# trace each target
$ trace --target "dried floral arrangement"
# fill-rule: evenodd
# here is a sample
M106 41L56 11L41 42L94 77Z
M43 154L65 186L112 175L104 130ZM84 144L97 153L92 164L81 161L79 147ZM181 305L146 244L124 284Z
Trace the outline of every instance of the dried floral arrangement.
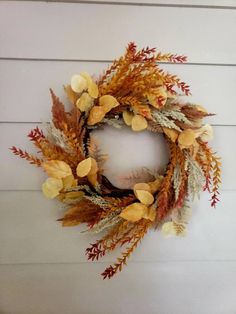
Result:
M28 137L41 153L39 158L15 147L11 148L14 154L43 169L47 173L48 177L41 187L45 196L51 199L55 198L66 205L65 215L60 220L63 226L75 226L83 223L87 224L89 232L97 233L105 230L105 234L85 251L89 260L97 260L118 247L127 246L119 259L102 273L103 278L110 278L121 270L136 247L150 228L160 227L165 234L184 235L190 214L189 199L199 194L202 189L211 193L211 206L215 207L218 199L221 172L219 159L207 143L213 136L212 127L208 124L203 124L202 119L211 115L200 105L179 102L181 96L190 94L189 87L176 76L163 71L158 62L184 63L187 57L170 54L155 53L155 49L146 48L138 51L134 43L130 43L124 55L113 62L103 75L96 80L84 72L72 77L71 84L63 87L72 106L71 112L66 112L63 104L52 90L52 121L47 124L47 136L37 127L30 132ZM169 161L164 174L151 174L148 180L136 182L131 189L121 189L113 186L103 174L105 158L92 134L93 130L106 124L117 126L127 125L135 132L146 130L163 134L169 149Z

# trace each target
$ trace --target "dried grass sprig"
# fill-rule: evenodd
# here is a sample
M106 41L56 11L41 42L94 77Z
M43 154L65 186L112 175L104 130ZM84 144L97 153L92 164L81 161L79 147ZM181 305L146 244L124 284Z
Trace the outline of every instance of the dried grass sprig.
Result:
M163 110L162 113L163 115L172 119L175 121L176 120L181 122L187 125L188 127L192 125L192 122L188 119L186 117L180 110Z
M183 55L172 54L170 53L163 54L160 52L156 55L155 60L158 62L162 62L179 63L185 63L187 61L187 57Z
M180 79L177 75L173 75L167 72L164 72L164 70L160 69L159 68L158 72L162 79L166 87L169 92L175 95L176 93L176 91L172 88L176 87L179 89L187 96L191 95L190 89L189 85L188 85Z
M204 173L202 169L198 163L186 152L185 154L186 158L186 168L188 172L188 190L189 194L193 197L191 198L194 199L195 195L199 196L200 191L204 190L203 189L204 184L205 180Z
M173 195L173 190L172 179L175 167L176 167L177 161L177 151L176 147L173 143L169 142L170 156L170 161L167 167L166 174L162 183L161 188L158 194L157 199L157 219L160 220L164 219L171 209L171 204L173 201L172 197Z
M181 130L175 123L172 119L169 119L167 115L164 112L156 110L153 110L152 112L152 116L156 123L162 127L171 128L169 129L174 129L180 132Z
M30 131L30 133L28 135L29 138L31 142L32 142L36 145L35 146L39 148L39 145L42 140L45 140L45 136L42 130L39 129L39 127L37 127Z
M13 153L15 155L20 157L21 158L25 159L31 164L33 164L37 166L41 166L41 165L43 162L43 160L38 158L19 148L17 148L14 146L13 145L10 149Z
M146 221L141 221L138 226L137 224L136 230L133 235L132 238L131 242L129 246L126 250L126 251L122 253L122 257L118 258L116 263L106 268L102 274L103 278L104 279L108 278L109 279L113 277L116 273L122 271L124 265L126 265L128 259L141 241L147 232L151 224L150 222Z

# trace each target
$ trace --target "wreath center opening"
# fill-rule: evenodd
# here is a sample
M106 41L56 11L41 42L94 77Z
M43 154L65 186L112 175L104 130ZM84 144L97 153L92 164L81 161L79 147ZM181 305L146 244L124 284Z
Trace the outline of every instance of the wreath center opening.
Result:
M154 173L162 174L169 160L168 146L162 134L156 133L152 133L148 131L134 132L129 128L125 126L119 129L109 126L104 126L104 128L93 131L91 135L97 140L102 154L107 154L107 158L104 164L104 174L114 186L125 189L132 188L134 183L148 181L148 176Z

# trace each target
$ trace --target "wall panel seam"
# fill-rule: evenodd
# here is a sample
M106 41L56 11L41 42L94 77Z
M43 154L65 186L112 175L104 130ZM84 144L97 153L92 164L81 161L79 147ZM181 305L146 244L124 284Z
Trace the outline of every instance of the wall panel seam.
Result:
M173 264L180 263L187 263L191 264L196 263L236 263L236 259L224 260L178 260L172 259L174 260L158 260L150 261L152 260L142 261L129 261L129 264L159 264L170 263L168 264L175 263ZM26 266L47 265L88 265L88 264L92 265L91 261L87 261L81 262L83 261L80 261L76 262L30 262L26 263L22 262L18 263L19 262L13 263L0 263L0 267L3 266L17 266L15 265L22 266ZM108 261L96 261L95 264L106 265L112 262Z
M44 0L33 0L35 1L29 0L8 0L3 2L40 2L48 4L53 3L73 3L82 4L95 5L93 4L100 5L129 6L136 6L151 7L182 8L204 9L221 10L235 10L236 6L220 5L206 5L188 4L184 4L152 3L144 3L140 1L135 2L131 2L127 1L126 2L112 1L94 1L78 0L80 1L72 0L48 0L50 1Z
M7 57L0 57L0 61L21 61L50 62L72 62L85 63L83 62L92 63L112 63L113 61L114 60L110 60L100 59L102 60L96 59L71 59L51 58L27 58ZM159 65L164 64L162 65L169 64L179 66L187 65L192 66L220 66L231 67L235 67L236 65L235 63L210 63L192 62L180 63L162 62L158 62Z

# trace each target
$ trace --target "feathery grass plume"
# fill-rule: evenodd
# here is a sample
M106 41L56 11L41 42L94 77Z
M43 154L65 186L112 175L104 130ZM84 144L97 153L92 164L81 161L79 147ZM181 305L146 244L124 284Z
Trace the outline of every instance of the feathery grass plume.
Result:
M201 119L205 117L214 115L214 114L203 111L197 109L196 105L190 104L188 103L181 106L181 111L188 119L192 121L197 121L195 120Z
M182 175L180 165L179 167L178 163L174 169L172 178L173 184L175 195L175 200L177 201L179 197L180 190L182 181Z
M169 119L163 111L156 110L152 110L152 116L156 123L163 127L164 127L177 130L177 131L181 132L181 129L177 126L173 120Z
M137 197L133 194L130 194L122 197L118 197L106 196L103 198L110 203L109 204L113 207L111 207L111 211L113 211L115 207L116 208L120 208L125 207L133 203L136 198Z
M182 207L178 208L176 208L172 211L171 216L172 220L177 223L182 223L184 224L188 223L189 220L191 216L191 209L189 205L187 200L186 199Z
M183 223L178 222L178 223L174 221L173 222L173 227L177 236L185 236L186 234L187 228L185 224Z
M192 125L192 122L188 119L186 117L180 110L180 109L178 110L163 110L161 111L163 115L172 119L175 120L182 122L187 125L190 126Z
M65 135L61 130L56 128L53 122L50 122L50 123L46 125L47 134L47 138L50 143L61 148L66 152L71 154L73 153L73 149L70 146L67 139Z
M121 211L121 209L120 209L113 211L110 215L105 218L100 220L99 222L95 224L90 228L82 232L85 233L99 233L104 230L109 228L114 227L114 225L118 224L123 220L119 215Z
M148 122L147 130L153 133L163 133L163 130L161 126L154 121L150 120Z
M101 207L87 199L83 199L78 202L80 203L75 204L66 211L63 218L57 219L62 222L62 226L73 226L78 225L82 223L93 223L96 218L101 216L100 215L103 210Z
M13 153L15 155L20 157L21 158L25 159L31 164L33 164L39 167L40 167L44 160L38 158L19 148L17 148L14 146L13 145L10 149Z
M109 204L108 201L107 201L101 196L95 194L91 196L84 196L84 198L90 201L94 204L95 204L104 209L105 208L107 208Z
M102 257L107 253L114 250L116 247L122 244L123 239L127 239L127 237L136 227L136 225L127 221L123 219L118 223L113 227L113 228L109 230L109 232L99 240L97 241L88 248L87 248L85 253L89 261L90 260L97 260Z
M119 183L124 187L127 189L129 188L132 189L135 184L138 183L143 182L147 182L154 181L159 175L158 171L156 170L151 170L145 167L143 167L143 168L131 171L130 173L126 174L123 175L119 177Z
M186 160L186 168L188 172L188 191L189 193L192 197L193 200L196 194L199 198L199 195L200 191L204 189L203 188L205 180L204 174L202 169L199 165L189 154L190 153L185 152Z
M68 122L67 119L67 114L66 114L64 105L60 100L55 94L51 88L50 91L53 104L52 109L52 114L53 118L52 120L55 127L63 131Z

